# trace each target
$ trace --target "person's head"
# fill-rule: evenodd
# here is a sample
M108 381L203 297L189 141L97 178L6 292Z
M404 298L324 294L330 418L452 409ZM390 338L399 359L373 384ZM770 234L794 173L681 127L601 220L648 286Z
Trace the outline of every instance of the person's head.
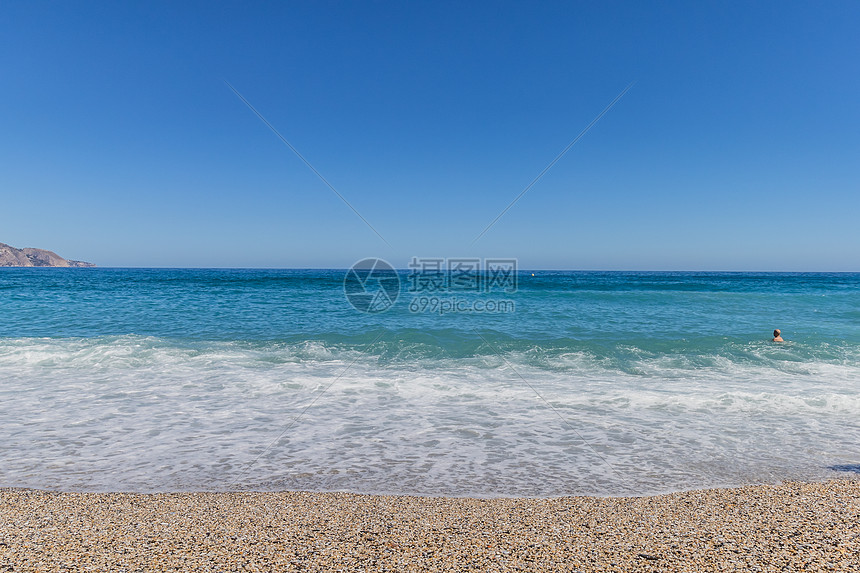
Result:
M773 336L775 337L779 337L781 335L781 331L779 329L775 329L773 332Z

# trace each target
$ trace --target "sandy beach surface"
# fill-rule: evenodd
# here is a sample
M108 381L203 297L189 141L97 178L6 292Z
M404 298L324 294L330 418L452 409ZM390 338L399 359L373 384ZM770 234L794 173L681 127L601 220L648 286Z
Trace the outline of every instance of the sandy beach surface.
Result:
M439 498L296 492L252 493L89 494L0 489L0 571L692 571L860 571L860 479L847 479L820 483L795 483L685 492L651 497L625 498L569 497L546 499L508 499Z

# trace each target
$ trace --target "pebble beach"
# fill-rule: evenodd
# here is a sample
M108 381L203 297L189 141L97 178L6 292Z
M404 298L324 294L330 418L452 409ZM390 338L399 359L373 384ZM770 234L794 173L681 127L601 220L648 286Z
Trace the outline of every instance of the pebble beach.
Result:
M66 493L10 489L0 490L0 571L637 571L860 571L860 480L853 478L819 483L790 483L683 492L649 497L462 498L363 495L346 493L279 492L133 494L129 493Z

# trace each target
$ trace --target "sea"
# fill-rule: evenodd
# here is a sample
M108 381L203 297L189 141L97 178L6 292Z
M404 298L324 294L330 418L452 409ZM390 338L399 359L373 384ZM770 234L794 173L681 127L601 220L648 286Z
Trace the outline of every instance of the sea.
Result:
M503 270L501 274L430 275L361 265L351 270L0 268L0 486L68 491L235 491L302 490L446 496L642 495L703 488L832 478L860 473L860 273L591 272ZM786 342L771 341L777 327Z

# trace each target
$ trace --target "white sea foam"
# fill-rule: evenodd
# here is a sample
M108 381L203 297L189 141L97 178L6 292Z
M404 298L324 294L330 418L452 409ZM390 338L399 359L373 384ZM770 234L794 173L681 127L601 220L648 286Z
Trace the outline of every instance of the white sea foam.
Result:
M413 359L409 349L394 350L387 357L322 342L179 342L150 337L121 336L86 339L0 339L0 413L6 438L0 443L0 486L95 490L156 490L293 488L462 495L531 495L640 493L791 478L819 478L833 474L829 467L860 462L860 367L850 359L782 361L771 348L754 346L704 356L624 350L629 358L624 364L585 350L543 355L533 349L462 357Z

